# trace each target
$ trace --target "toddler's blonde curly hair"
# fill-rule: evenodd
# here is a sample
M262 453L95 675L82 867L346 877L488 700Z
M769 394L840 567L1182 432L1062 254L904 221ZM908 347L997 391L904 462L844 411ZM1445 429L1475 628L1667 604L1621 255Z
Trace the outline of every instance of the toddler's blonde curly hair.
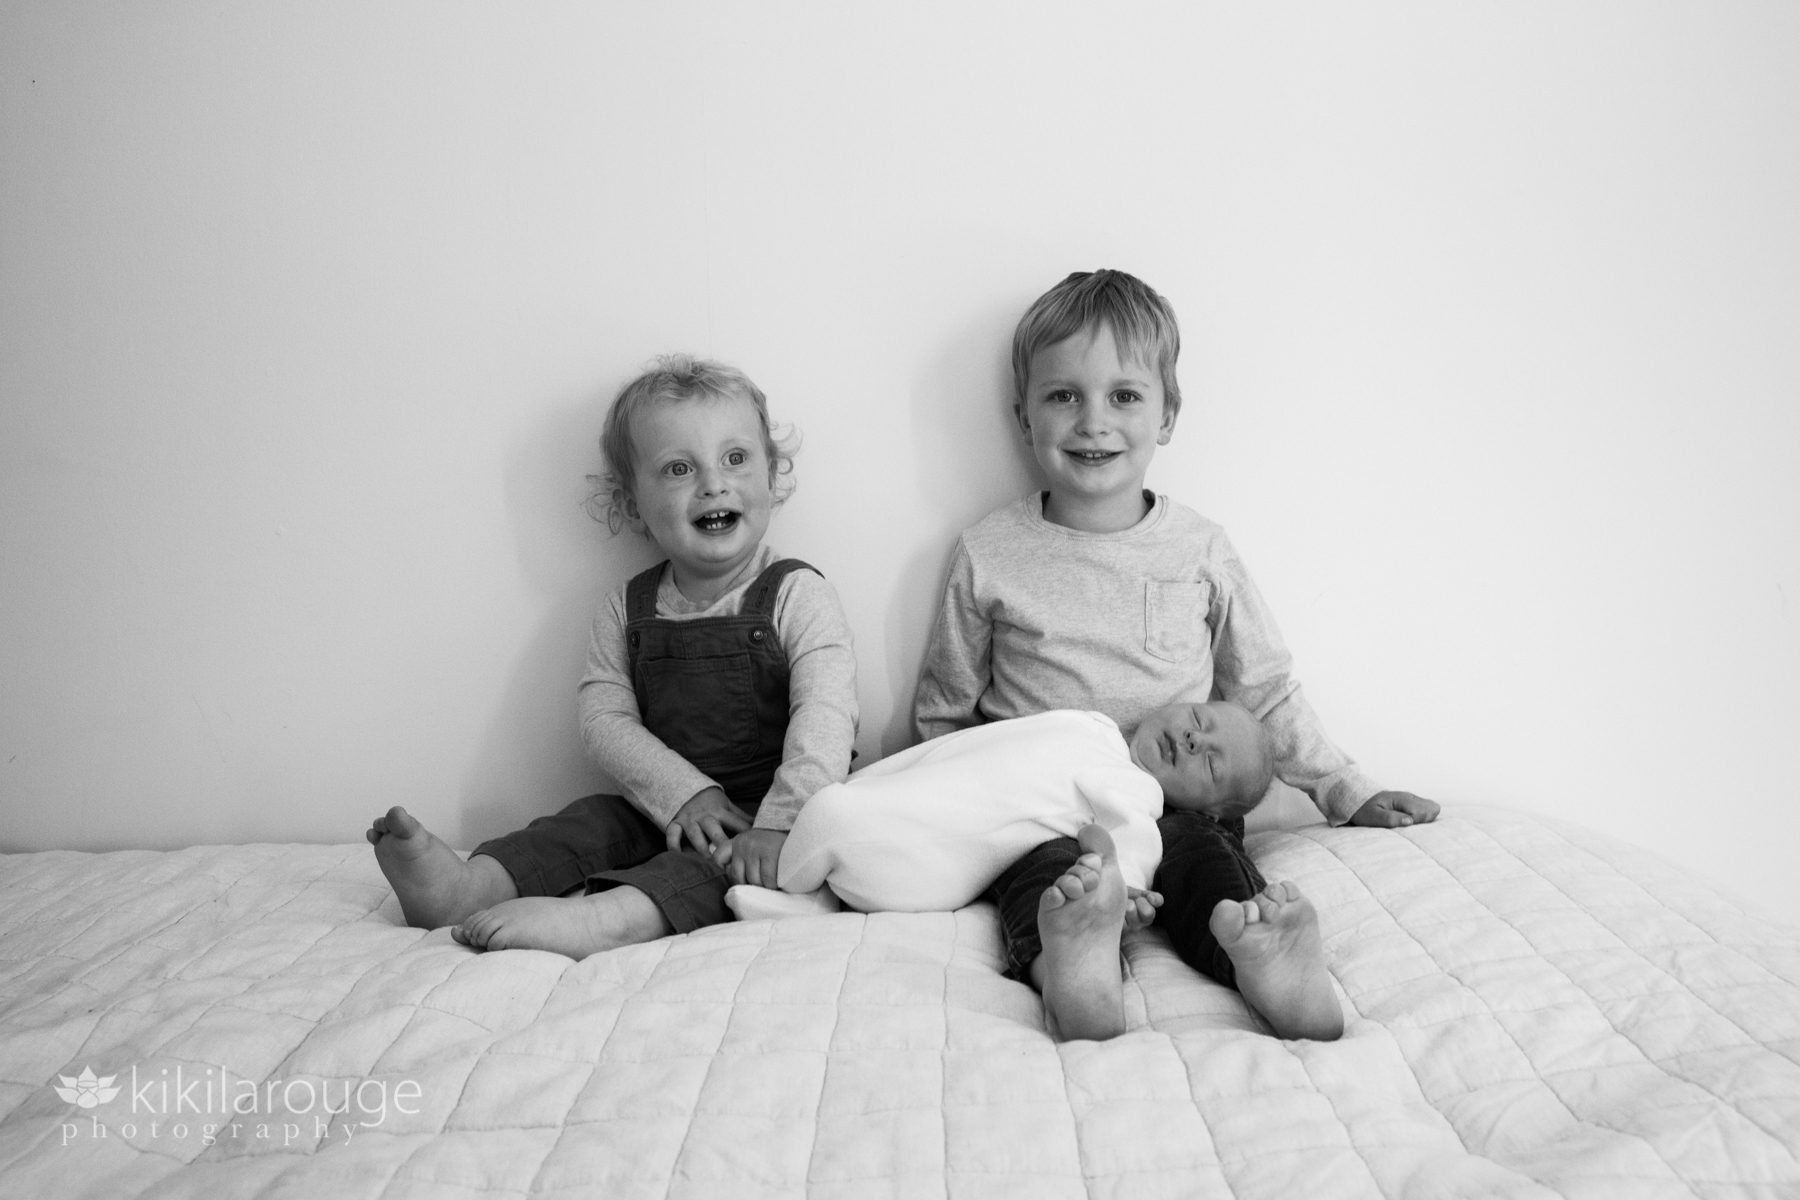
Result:
M798 439L791 431L779 431L770 417L765 395L742 371L723 363L682 353L659 356L645 371L624 386L609 408L600 438L604 472L587 477L591 489L585 504L588 513L616 534L629 525L648 537L648 531L634 515L632 501L636 453L631 430L633 416L651 404L706 398L741 398L750 401L759 415L770 472L770 485L776 505L786 500L796 486L791 476Z

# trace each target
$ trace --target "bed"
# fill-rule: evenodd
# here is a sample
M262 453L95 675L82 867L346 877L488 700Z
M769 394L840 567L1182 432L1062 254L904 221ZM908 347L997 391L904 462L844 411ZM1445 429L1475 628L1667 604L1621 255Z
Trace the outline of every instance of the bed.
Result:
M366 844L211 846L169 852L35 853L0 858L0 1194L23 1197L1131 1197L1800 1197L1800 929L1754 914L1667 864L1608 836L1516 811L1452 807L1440 822L1399 832L1312 827L1254 834L1250 846L1269 877L1295 879L1317 902L1348 1029L1333 1045L1273 1039L1233 994L1188 971L1153 932L1127 939L1129 1034L1110 1043L1054 1043L1034 993L1000 974L994 914L982 904L949 914L849 914L737 923L576 961L532 950L483 954L405 925Z

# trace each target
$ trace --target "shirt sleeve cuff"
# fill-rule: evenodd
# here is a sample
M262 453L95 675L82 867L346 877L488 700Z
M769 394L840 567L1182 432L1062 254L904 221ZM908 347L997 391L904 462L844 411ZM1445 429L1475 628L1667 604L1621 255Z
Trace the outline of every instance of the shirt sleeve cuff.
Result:
M1329 822L1334 826L1344 824L1373 796L1382 790L1380 786L1359 772L1351 771L1332 783L1326 790L1325 809Z
M669 780L656 788L654 797L640 801L640 806L647 816L665 830L687 802L702 791L718 785L708 777L696 771L681 775L680 780Z

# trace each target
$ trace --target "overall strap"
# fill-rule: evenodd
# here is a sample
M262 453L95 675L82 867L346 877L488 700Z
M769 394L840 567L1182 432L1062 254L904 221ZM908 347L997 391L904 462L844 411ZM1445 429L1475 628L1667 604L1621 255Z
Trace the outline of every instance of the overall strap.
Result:
M645 570L634 577L628 582L626 602L626 620L630 622L655 616L656 597L663 569L668 564L666 560Z
M788 574L796 570L809 570L823 577L822 573L809 564L797 559L786 558L774 562L761 573L746 593L740 612L741 616L772 616L776 597L782 582Z

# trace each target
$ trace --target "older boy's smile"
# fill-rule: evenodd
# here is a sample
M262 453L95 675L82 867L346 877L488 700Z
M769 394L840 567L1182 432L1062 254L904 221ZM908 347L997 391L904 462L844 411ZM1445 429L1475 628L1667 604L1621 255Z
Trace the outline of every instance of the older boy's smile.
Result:
M1144 516L1143 482L1156 446L1168 440L1176 417L1166 404L1159 372L1143 355L1121 350L1111 328L1103 325L1077 333L1042 349L1032 357L1030 375L1017 415L1050 490L1044 514L1052 522L1091 532L1116 532L1130 527Z

